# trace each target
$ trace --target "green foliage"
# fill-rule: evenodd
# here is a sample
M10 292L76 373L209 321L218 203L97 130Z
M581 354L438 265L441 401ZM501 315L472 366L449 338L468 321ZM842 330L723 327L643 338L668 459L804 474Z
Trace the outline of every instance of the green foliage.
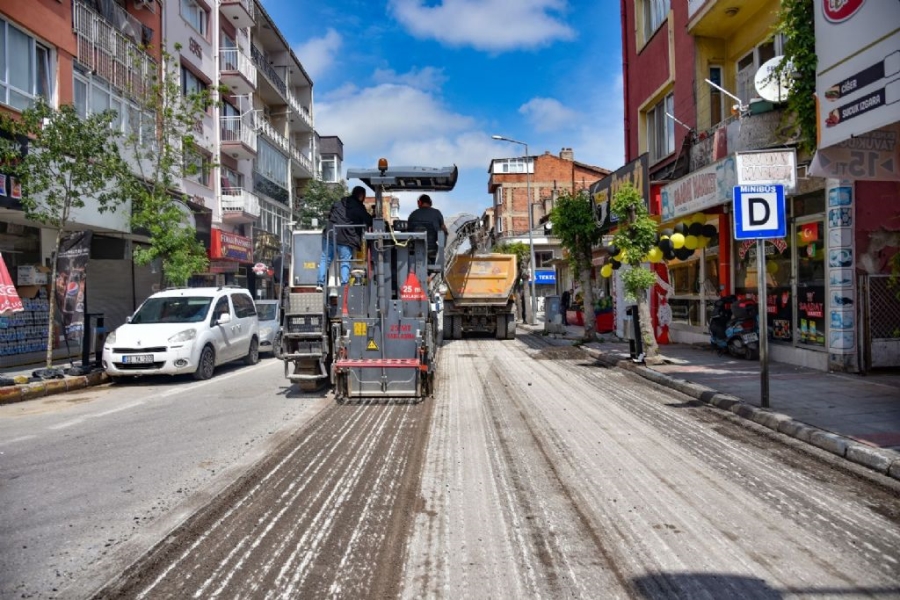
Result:
M188 221L186 205L182 203L186 195L180 191L182 177L195 175L202 169L207 170L215 166L211 160L196 161L199 150L195 142L195 131L215 97L216 89L182 94L180 64L176 56L163 52L160 75L153 77L142 100L143 108L155 120L154 127L144 127L142 131L135 130L127 137L127 145L136 168L127 185L127 190L133 201L132 226L134 230L146 232L150 237L149 245L135 249L134 259L137 264L146 264L155 260L160 260L167 283L184 286L192 274L207 271L208 261L204 247L196 238L194 229Z
M0 112L0 128L13 136L30 137L27 153L23 156L17 143L3 139L0 151L4 165L3 170L20 181L24 192L21 202L26 217L62 230L70 220L72 209L85 207L84 197L94 199L100 212L114 210L124 199L121 188L117 184L127 171L127 166L121 157L116 143L118 133L110 126L116 115L111 110L81 119L72 105L64 105L57 111L42 100L24 111L18 120Z
M641 298L649 287L655 283L655 274L642 266L646 255L656 243L657 225L650 217L641 195L631 183L626 183L615 192L611 205L611 212L618 217L620 225L613 238L613 244L625 252L625 258L623 262L632 267L622 275L627 297L633 299Z
M110 126L116 115L110 111L81 119L73 106L67 105L55 110L41 99L15 119L0 111L0 128L14 139L30 138L25 155L17 142L0 138L0 160L3 170L20 181L23 189L22 206L26 217L46 224L56 229L53 257L58 254L64 230L72 219L72 210L85 207L85 197L93 200L99 212L114 210L124 199L122 182L129 170L119 153L116 130ZM54 336L55 293L50 293L46 361L46 367L51 368ZM50 282L56 282L56 261L52 260Z
M318 227L323 227L331 206L337 201L350 194L345 183L338 184L321 182L317 180L310 180L303 191L299 209L299 224L301 228L308 229L313 228L312 219L318 219Z
M815 41L813 0L782 0L775 28L777 32L785 35L784 57L780 69L776 71L776 75L794 79L787 101L788 115L793 118L800 135L800 149L812 153L817 146L817 127L815 93L817 61ZM786 72L788 62L791 66L791 72Z
M495 253L508 254L512 254L517 256L517 263L520 267L530 263L530 249L528 245L522 242L514 242L495 245L491 251Z
M563 248L568 251L572 268L576 273L591 268L592 249L600 240L600 232L595 223L591 201L586 191L580 190L574 193L564 190L558 198L555 206L550 215L554 236L558 238Z

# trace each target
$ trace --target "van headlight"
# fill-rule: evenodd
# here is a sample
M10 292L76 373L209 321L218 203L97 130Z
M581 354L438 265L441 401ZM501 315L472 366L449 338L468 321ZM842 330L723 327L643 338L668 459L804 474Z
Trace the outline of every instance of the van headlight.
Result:
M116 330L114 330L108 334L105 339L105 344L111 344L109 345L115 344L116 340Z
M196 329L190 329L184 330L168 338L168 342L173 343L181 343L193 340L196 336Z

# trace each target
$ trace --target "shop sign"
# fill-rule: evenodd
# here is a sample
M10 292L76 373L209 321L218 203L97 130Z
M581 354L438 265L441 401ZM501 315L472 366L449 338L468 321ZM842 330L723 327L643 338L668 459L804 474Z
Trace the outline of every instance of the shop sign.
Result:
M228 259L234 261L245 263L249 263L253 262L253 250L252 241L248 238L230 233L224 232L218 229L212 229L211 236L210 259Z
M551 284L551 285L556 283L556 272L553 270L535 270L535 283L538 284Z
M818 0L814 2L817 66L816 93L818 102L819 149L835 145L852 137L900 121L900 42L900 3L856 0Z
M643 199L645 206L649 206L649 194L650 190L648 174L648 154L644 153L636 159L630 162L604 178L591 185L589 189L596 224L603 232L608 231L617 220L610 210L612 196L626 183L631 183L636 189Z
M221 261L210 261L208 269L209 273L221 274L222 273L237 273L239 268L239 264L235 262Z
M661 192L661 216L663 221L668 221L732 201L735 181L735 162L733 157L728 157L696 171L664 187Z
M783 239L766 239L765 252L766 256L784 253L788 246L787 241ZM749 253L750 259L755 259L757 243L756 240L743 240L738 249L739 256L742 262Z
M787 193L792 193L796 186L796 150L790 149L740 153L736 153L736 171L737 185L783 185Z
M252 268L253 273L259 276L266 274L267 268L264 263L255 263Z
M898 151L898 138L900 138L900 123L858 135L830 147L818 149L808 170L811 175L824 178L885 181L900 181L900 151Z

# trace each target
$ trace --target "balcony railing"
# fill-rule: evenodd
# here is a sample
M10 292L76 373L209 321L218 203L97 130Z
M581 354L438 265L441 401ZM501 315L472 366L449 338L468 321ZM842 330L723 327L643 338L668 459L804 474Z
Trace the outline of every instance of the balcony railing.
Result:
M308 108L302 106L297 98L290 92L288 92L287 99L289 105L297 117L307 124L309 127L313 127L312 118L308 109Z
M255 153L257 150L257 134L253 127L244 122L243 118L239 116L220 116L221 134L221 143L226 144L240 143L251 149Z
M225 72L234 72L238 73L246 79L252 86L255 90L257 83L257 70L248 56L237 48L220 48L220 71Z
M254 64L264 75L269 81L279 92L283 98L288 99L288 94L287 87L285 83L274 68L269 63L264 54L255 46L251 44L251 56Z
M258 218L260 214L260 202L258 197L253 193L242 188L223 188L220 197L223 216L227 216L231 213L242 213L253 217Z
M104 17L79 0L73 2L73 29L76 35L77 47L77 60L130 97L140 98L144 95L150 82L154 80L158 69L156 61L138 45L143 39L143 25L118 6L110 13L113 20Z
M312 161L300 152L298 148L295 145L291 144L290 148L290 152L291 158L302 166L311 176L315 173L313 168Z
M289 152L290 145L286 137L276 131L270 123L262 117L258 117L258 121L257 125L259 131L282 149L285 153Z

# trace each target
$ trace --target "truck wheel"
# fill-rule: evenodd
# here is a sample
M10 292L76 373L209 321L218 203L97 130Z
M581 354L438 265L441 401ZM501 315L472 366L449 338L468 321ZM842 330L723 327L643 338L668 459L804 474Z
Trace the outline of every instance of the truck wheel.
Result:
M458 316L452 318L452 339L462 339L462 317Z
M498 315L495 320L495 329L496 339L508 339L508 323L506 315Z
M514 314L510 314L506 316L507 328L507 334L506 339L512 340L516 338L516 322Z

